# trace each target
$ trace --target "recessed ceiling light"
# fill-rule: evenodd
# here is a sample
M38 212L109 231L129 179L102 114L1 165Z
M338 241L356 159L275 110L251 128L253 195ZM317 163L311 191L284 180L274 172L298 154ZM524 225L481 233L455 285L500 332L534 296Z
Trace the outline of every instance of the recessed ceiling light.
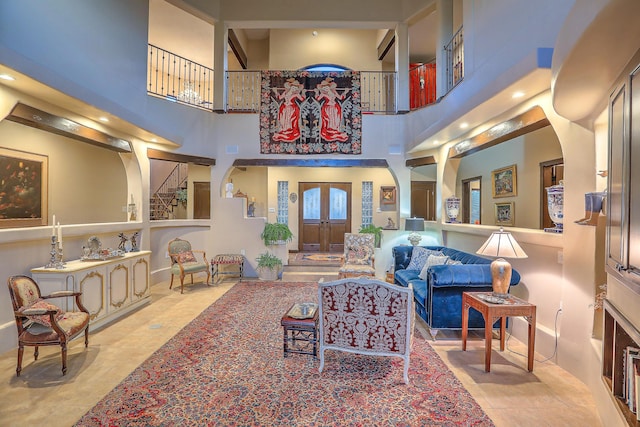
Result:
M10 81L14 81L15 79L15 78L7 74L0 74L0 79Z
M157 139L156 138L152 138L150 141L155 143L156 141L157 143Z
M99 120L103 122L109 122L109 119L106 117L100 117Z
M316 37L318 34L318 32L314 30L313 32L312 30L312 36Z
M519 98L524 96L524 92L518 91L513 93L512 98Z
M440 142L438 140L434 140L433 143L433 145L438 145Z
M468 123L464 122L462 123L461 123L459 127L462 129L464 129L468 128L469 124L468 126Z

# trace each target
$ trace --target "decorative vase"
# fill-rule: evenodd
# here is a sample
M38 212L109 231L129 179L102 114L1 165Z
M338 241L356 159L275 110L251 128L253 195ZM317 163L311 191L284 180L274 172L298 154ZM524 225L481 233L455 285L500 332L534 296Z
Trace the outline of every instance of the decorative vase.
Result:
M558 185L551 186L546 188L547 194L547 203L549 215L556 227L551 228L545 228L544 231L547 232L563 233L563 196L564 190L563 183L561 180Z
M453 195L445 200L446 206L446 211L448 218L447 223L458 223L457 218L459 214L460 210L460 198Z

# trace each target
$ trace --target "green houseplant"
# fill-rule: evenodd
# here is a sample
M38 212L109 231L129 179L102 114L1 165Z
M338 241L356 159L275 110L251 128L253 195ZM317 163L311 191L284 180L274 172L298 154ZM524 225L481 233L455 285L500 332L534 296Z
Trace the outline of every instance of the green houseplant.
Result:
M374 234L374 239L376 249L377 248L379 248L381 244L382 233L383 227L378 227L373 224L371 224L364 226L364 225L360 227L359 233L364 234Z
M289 228L287 224L281 223L266 223L263 231L260 236L266 246L285 243L290 242L293 238L293 233Z
M282 260L276 256L268 252L265 252L260 254L257 258L257 270L260 280L277 280L281 269L283 265Z

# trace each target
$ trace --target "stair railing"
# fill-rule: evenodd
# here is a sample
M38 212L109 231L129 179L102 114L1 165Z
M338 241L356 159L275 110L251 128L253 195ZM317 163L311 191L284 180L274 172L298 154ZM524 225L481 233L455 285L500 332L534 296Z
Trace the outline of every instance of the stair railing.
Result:
M188 177L188 163L178 163L169 174L163 182L154 193L151 200L151 219L166 219L173 210L173 204L177 199L177 193L184 185Z

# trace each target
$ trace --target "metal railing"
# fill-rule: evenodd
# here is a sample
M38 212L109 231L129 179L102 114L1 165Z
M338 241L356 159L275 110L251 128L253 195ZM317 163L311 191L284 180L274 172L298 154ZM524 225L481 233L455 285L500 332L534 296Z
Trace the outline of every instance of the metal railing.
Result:
M213 86L214 78L212 69L160 48L149 44L148 61L148 93L155 96L213 111Z
M380 71L361 71L360 76L361 104L362 112L371 113L386 113L391 114L396 113L396 73ZM227 102L226 109L230 112L256 112L260 111L261 83L261 71L227 71Z
M153 45L149 44L148 65L148 94L212 111L214 98L214 70ZM396 88L397 77L395 72L379 71L360 71L360 82L361 107L363 113L382 113L393 114L397 113ZM261 71L226 71L227 93L226 112L256 112L260 111L261 83Z
M452 90L464 77L464 54L463 31L463 26L454 35L449 43L444 47L446 64L446 93Z
M183 189L188 177L188 163L178 163L159 187L152 196L150 202L150 220L170 219L174 204L177 199L177 191Z

